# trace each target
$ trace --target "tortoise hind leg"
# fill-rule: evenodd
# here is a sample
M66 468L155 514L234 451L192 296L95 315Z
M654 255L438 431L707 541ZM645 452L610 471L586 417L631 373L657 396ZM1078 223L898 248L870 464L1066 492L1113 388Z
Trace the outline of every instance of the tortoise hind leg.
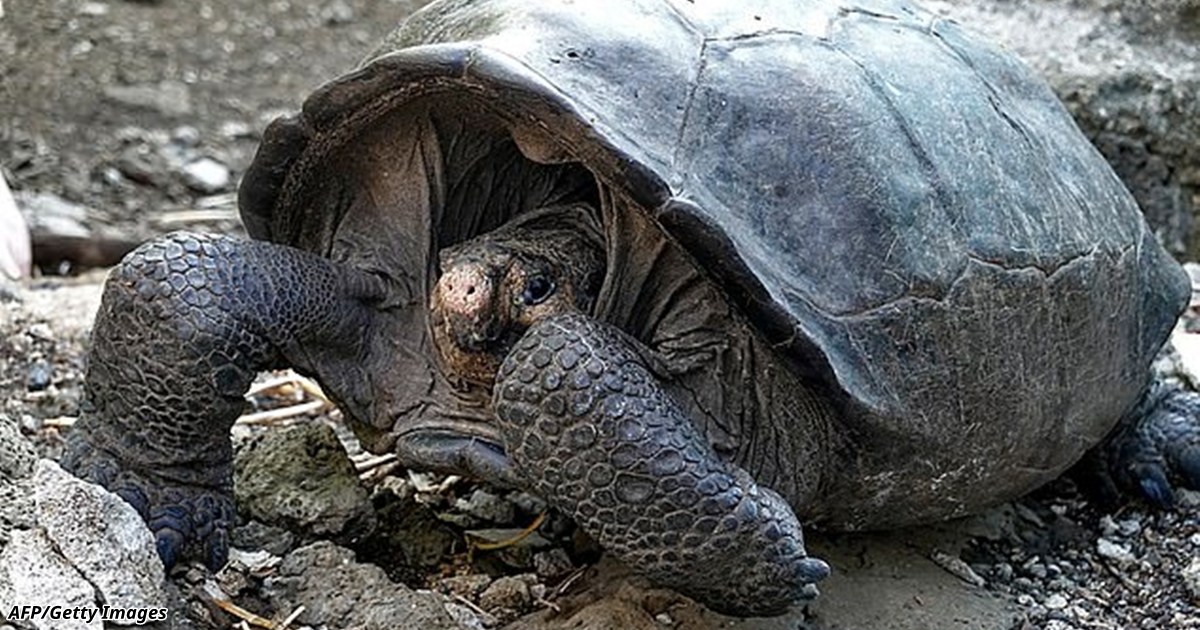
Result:
M178 232L139 247L109 275L94 328L80 421L68 436L64 467L79 476L109 488L135 507L154 533L160 555L169 567L185 557L200 558L213 569L223 565L227 551L226 532L233 522L231 426L244 408L244 393L258 371L286 364L304 368L352 366L359 358L370 321L368 301L382 294L382 280L302 251L273 244ZM345 367L346 379L368 380Z
M1169 506L1176 500L1172 486L1200 490L1200 393L1190 391L1156 378L1135 407L1124 419L1110 438L1098 448L1098 454L1109 477L1116 486L1130 491L1158 505Z
M791 604L817 595L814 584L830 572L825 562L806 557L800 525L787 503L773 491L757 486L746 472L720 459L681 410L638 359L632 342L615 330L578 314L552 317L532 326L501 367L493 397L508 451L517 468L549 502L570 515L609 552L658 583L676 589L721 612L745 616L780 614Z

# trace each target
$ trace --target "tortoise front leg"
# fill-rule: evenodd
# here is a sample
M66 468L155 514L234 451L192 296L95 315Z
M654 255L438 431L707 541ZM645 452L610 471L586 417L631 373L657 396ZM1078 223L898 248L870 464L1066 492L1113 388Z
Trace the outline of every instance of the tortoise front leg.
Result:
M615 330L581 315L564 315L546 319L530 328L504 362L496 382L494 400L508 452L519 472L552 504L574 517L582 528L624 562L660 584L677 589L720 612L745 616L781 614L793 603L816 596L814 583L829 575L826 563L806 556L800 525L788 504L777 493L757 485L745 471L721 459L640 360L630 341Z
M168 567L185 557L201 557L214 570L224 563L228 548L227 531L233 522L231 426L244 409L244 394L258 371L288 364L304 370L339 370L348 384L369 382L358 370L371 320L370 302L383 296L383 280L300 250L275 244L177 232L136 249L109 275L93 331L81 418L68 437L63 466L77 475L109 488L135 507L154 532L160 556Z

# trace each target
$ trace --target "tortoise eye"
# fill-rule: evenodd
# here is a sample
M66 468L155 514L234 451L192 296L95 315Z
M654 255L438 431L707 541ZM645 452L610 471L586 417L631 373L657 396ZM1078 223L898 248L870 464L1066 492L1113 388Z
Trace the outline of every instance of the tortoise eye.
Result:
M526 306L532 306L541 303L554 293L556 286L554 282L549 278L542 276L533 276L527 283L520 296L519 301Z

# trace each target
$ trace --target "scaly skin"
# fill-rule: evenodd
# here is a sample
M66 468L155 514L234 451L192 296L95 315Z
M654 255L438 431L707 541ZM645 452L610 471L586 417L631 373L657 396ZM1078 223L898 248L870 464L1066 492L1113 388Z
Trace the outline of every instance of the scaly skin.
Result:
M199 557L214 569L223 565L228 551L227 530L233 522L230 428L245 406L243 395L258 371L286 364L304 368L320 362L357 361L369 333L370 301L383 295L383 284L376 278L303 251L272 244L177 232L137 248L109 277L94 329L81 419L69 436L63 466L79 476L108 487L136 508L155 534L160 555L169 567L184 557Z
M790 605L816 596L814 583L829 575L826 563L806 556L800 525L787 503L775 492L757 485L745 471L720 459L675 401L664 391L623 335L581 314L566 314L543 320L528 331L501 366L493 399L509 455L536 492L570 515L609 552L659 584L674 588L723 613L746 616L780 614Z
M1200 490L1200 394L1156 379L1143 395L1139 403L1123 421L1116 431L1099 449L1111 479L1117 487L1163 507L1172 506L1175 501L1174 486Z

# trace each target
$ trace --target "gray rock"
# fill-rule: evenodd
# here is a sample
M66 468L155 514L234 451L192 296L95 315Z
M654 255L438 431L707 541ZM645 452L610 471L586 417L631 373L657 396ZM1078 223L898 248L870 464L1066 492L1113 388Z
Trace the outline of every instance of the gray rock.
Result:
M290 532L283 528L267 525L258 521L252 520L244 525L236 527L231 531L231 546L249 550L260 549L277 556L283 556L291 549L295 541L294 537Z
M236 453L234 466L235 498L238 509L242 514L270 525L281 526L302 536L315 537L333 537L339 541L350 542L370 533L376 527L375 515L366 489L362 486L344 449L331 428L321 423L306 423L281 430L267 432L249 441Z
M19 426L16 420L10 416L0 413L0 480L11 480L27 478L32 475L37 459L37 453L33 445L20 432Z
M492 582L492 578L484 574L475 574L471 575L454 576L440 580L439 585L443 592L472 600L480 595Z
M1097 541L1097 551L1098 555L1123 565L1134 562L1136 559L1131 550L1129 545L1115 542L1107 538L1099 538Z
M42 529L13 531L10 543L0 553L0 602L10 605L31 605L75 607L95 607L97 603L94 590L84 576L55 550L55 545ZM31 619L24 622L30 627L50 630L103 630L103 624L98 618L91 620L55 620Z
M58 236L87 237L93 232L87 225L88 217L95 213L87 207L71 202L51 193L34 193L19 191L14 194L18 206L25 218L31 232L35 234L50 234Z
M515 519L515 507L511 502L479 487L467 499L458 499L455 503L455 507L481 520L500 525L511 525Z
M205 194L212 194L224 191L230 186L232 176L228 166L210 157L204 157L183 165L181 172L184 182L190 189Z
M32 362L27 369L26 382L26 386L29 391L42 391L49 387L52 381L53 375L53 370L49 363L44 359L37 359Z
M193 113L190 90L186 83L174 81L164 81L156 84L120 85L107 85L102 92L108 100L134 110L150 110L168 117L185 117Z
M556 581L565 577L575 570L575 566L564 549L557 547L533 555L533 563L537 575L546 580Z
M32 495L31 476L37 459L37 454L32 444L22 436L16 420L9 416L0 414L0 549L4 548L13 529L29 529L35 525L34 506Z
M322 18L327 24L336 26L353 22L355 18L355 14L352 7L342 0L335 0L322 9L320 13Z
M1182 570L1181 577L1184 585L1194 602L1200 602L1200 558L1194 558L1187 567Z
M483 609L493 613L504 610L513 611L521 611L529 607L533 603L530 587L537 582L536 576L530 575L518 575L498 578L480 595L478 604Z
M1061 610L1067 607L1068 603L1065 597L1061 594L1055 593L1046 598L1045 602L1042 604L1049 610Z
M162 608L165 602L163 565L157 553L153 536L134 509L117 496L94 484L85 482L65 472L54 462L45 459L38 461L33 478L38 524L63 555L100 593L104 602L112 606L128 608Z
M302 605L306 608L297 620L297 625L320 626L366 630L402 628L419 628L431 630L445 630L466 628L451 617L438 596L416 592L403 585L391 582L379 566L354 562L354 552L325 541L321 541L294 551L284 558L275 575L264 580L264 589L273 607L277 610L290 612Z
M448 602L445 605L447 611L455 621L466 628L473 630L483 630L487 628L495 627L499 622L495 617L485 612L477 611L460 604L453 602Z
M201 137L201 132L196 127L189 125L182 125L172 130L171 135L171 142L183 147L194 147L199 144Z
M0 551L8 543L14 530L29 529L35 526L34 505L32 494L33 490L31 480L27 479L11 480L0 479Z
M1142 524L1138 517L1132 517L1134 518L1125 519L1116 523L1120 535L1127 538L1135 536L1141 532Z

